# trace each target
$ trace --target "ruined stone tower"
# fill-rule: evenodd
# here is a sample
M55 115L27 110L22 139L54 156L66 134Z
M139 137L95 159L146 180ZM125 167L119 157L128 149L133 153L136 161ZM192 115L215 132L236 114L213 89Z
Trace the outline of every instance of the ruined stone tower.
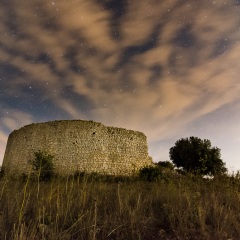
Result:
M2 167L7 175L19 175L23 173L28 174L31 169L30 161L34 159L34 153L39 150L45 152L54 156L54 165L57 173L63 175L73 174L77 171L105 173L115 175L129 175L143 167L152 164L152 160L148 155L148 150L146 136L140 132L113 127L107 127L100 123L91 121L73 120L63 120L43 123L31 124L14 131L11 133L8 140Z

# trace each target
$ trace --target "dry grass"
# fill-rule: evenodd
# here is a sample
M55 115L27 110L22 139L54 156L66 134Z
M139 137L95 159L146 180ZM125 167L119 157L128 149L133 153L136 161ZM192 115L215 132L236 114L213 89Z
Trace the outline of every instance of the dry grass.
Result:
M47 239L51 240L62 239L90 239L94 240L101 239L193 239L199 240L204 239L222 239L240 239L240 196L238 179L229 178L214 180L193 179L188 177L170 178L156 182L144 182L137 179L119 182L112 179L108 180L90 180L85 178L56 179L49 183L25 181L11 181L3 178L0 183L0 239L11 239L15 240L30 239Z

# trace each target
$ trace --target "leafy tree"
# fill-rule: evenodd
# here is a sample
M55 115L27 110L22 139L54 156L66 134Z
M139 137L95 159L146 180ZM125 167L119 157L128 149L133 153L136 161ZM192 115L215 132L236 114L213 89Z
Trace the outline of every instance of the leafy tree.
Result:
M44 181L48 181L53 177L54 173L54 169L53 160L54 156L51 155L41 151L34 152L35 158L32 162L32 165L33 169L37 174L39 178L39 180Z
M206 139L202 140L200 138L191 136L190 138L183 138L177 141L174 147L170 148L170 153L169 151L170 158L175 165L179 168L181 167L185 170L194 174L209 175L213 175L222 174L226 172L225 163L221 159L220 149L216 147L211 147L211 141Z

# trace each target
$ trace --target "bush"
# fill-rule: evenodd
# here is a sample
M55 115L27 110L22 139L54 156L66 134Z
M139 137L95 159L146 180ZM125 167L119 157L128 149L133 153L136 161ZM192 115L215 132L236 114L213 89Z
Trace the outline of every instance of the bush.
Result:
M40 151L34 152L35 158L32 162L32 166L34 171L37 175L38 179L41 181L47 181L51 180L54 175L54 167L53 160L54 156L51 155L46 153L39 150Z
M148 166L146 167L142 167L144 168L140 169L139 174L140 179L143 180L153 182L151 181L156 181L162 178L162 173L160 169L160 168L153 166Z
M159 161L157 164L158 167L167 169L174 170L174 165L169 161Z

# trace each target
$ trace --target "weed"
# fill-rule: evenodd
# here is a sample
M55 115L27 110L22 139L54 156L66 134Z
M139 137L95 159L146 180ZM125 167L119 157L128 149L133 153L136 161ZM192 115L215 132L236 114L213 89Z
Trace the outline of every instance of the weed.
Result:
M26 176L26 181L14 181L4 178L0 180L0 239L13 239L17 240L28 239L47 239L51 240L60 239L141 239L145 240L166 239L190 239L194 240L227 239L238 240L240 235L240 220L239 216L240 210L240 183L239 178L230 177L211 179L193 179L187 176L169 175L167 181L162 180L149 182L135 179L125 178L104 177L96 179L96 174L93 179L86 174L82 177L56 178L49 182L31 181L30 176Z

